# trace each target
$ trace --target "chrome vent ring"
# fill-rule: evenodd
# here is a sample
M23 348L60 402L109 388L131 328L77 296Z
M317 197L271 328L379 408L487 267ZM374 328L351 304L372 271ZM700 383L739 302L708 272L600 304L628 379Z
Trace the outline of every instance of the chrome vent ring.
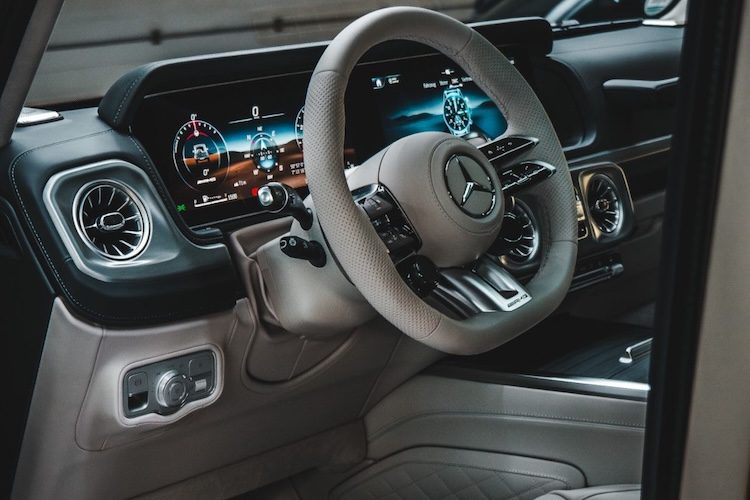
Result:
M587 204L592 220L600 232L604 234L611 235L617 233L622 225L623 213L623 207L620 197L613 181L606 175L598 173L591 177L588 184L587 195Z
M519 265L528 263L536 256L539 246L539 236L535 222L528 207L522 202L516 199L512 210L505 213L504 216L500 237L503 241L503 246L506 251L503 256L505 263L510 263Z
M89 183L81 188L74 199L73 214L79 235L89 248L105 258L118 261L133 259L141 253L148 243L150 236L150 220L143 204L131 188L117 181L106 180Z

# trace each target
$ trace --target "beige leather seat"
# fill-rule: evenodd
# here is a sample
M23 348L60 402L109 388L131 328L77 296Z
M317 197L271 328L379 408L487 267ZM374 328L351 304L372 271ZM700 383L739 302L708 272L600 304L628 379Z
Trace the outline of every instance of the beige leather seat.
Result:
M571 490L563 490L553 491L535 499L538 500L640 500L640 485L634 484L629 485L612 485L586 488Z

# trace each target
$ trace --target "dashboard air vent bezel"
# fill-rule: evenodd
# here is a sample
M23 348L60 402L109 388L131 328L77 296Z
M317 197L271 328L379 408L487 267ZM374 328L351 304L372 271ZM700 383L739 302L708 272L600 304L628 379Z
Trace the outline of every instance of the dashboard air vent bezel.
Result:
M588 182L586 198L585 201L591 217L591 221L601 234L612 235L616 235L621 229L624 217L624 211L622 199L617 187L612 179L604 173L598 172L591 176Z
M613 163L603 163L575 169L573 173L580 191L586 218L586 222L590 234L578 244L586 246L588 240L597 244L619 242L630 234L634 228L634 208L627 181L623 170L617 165ZM618 220L613 228L600 227L601 222L596 210L592 208L592 197L596 194L595 189L600 180L609 185L615 194L618 202Z

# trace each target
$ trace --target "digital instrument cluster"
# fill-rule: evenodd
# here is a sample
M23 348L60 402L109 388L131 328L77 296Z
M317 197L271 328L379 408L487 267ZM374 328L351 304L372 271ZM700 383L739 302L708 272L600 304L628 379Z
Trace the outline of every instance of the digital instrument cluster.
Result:
M188 225L195 228L212 225L263 212L257 196L259 188L272 181L282 182L305 193L306 187L304 156L304 101L310 73L297 73L154 94L144 98L132 129L153 159L180 214ZM481 143L498 137L507 129L507 122L496 106L474 83L471 78L442 56L423 56L415 58L361 65L354 70L347 93L347 117L345 146L343 158L345 168L356 165L395 140L421 131L441 131Z
M306 184L303 156L304 146L304 98L309 74L299 74L270 79L263 79L190 89L147 96L135 124L135 132L151 155L174 201L176 208L189 226L197 227L261 212L257 197L258 189L271 181L283 182L294 188L304 188ZM355 161L354 149L347 148L344 155L346 164L353 165Z

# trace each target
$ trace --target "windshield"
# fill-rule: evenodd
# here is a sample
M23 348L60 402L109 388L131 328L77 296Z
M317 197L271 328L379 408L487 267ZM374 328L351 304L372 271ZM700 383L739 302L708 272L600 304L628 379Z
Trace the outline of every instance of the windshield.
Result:
M66 0L27 100L27 106L50 106L99 99L121 74L145 63L171 58L329 40L350 22L369 11L392 5L415 5L439 11L465 22L532 16L544 17L555 27L639 18L658 15L670 5L670 0L396 0L389 1L301 0L215 0L210 2L194 0L131 0L124 2L93 0Z

